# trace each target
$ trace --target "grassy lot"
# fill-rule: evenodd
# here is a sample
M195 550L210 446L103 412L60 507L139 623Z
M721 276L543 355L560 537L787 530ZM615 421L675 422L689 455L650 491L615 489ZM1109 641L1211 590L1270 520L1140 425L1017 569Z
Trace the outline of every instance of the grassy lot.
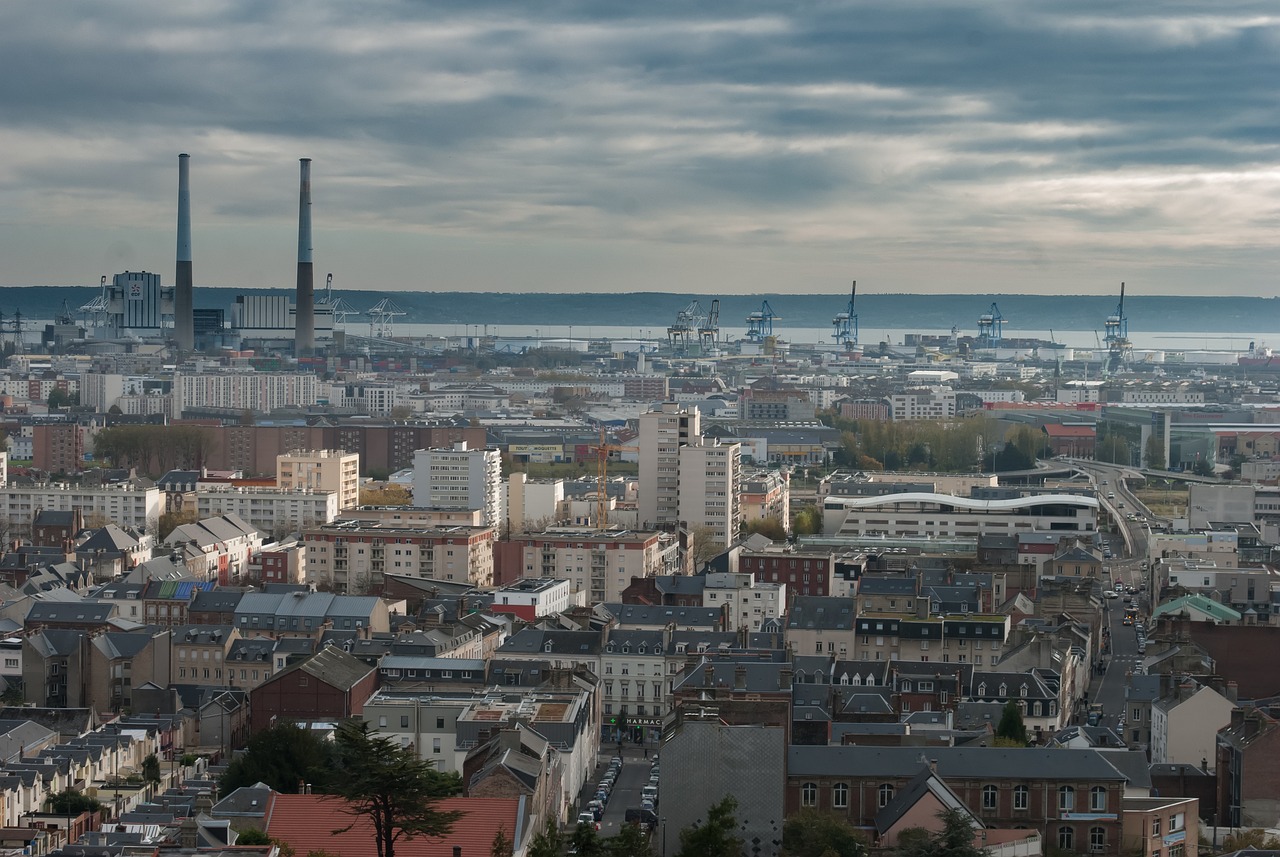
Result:
M1134 492L1137 496L1155 515L1168 518L1181 518L1186 516L1188 503L1188 490L1185 484L1167 489L1161 486L1145 488Z

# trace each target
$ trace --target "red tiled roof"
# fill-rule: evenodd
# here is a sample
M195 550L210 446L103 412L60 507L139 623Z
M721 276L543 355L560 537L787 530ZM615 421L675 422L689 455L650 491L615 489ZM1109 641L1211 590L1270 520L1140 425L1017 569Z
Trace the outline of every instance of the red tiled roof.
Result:
M345 803L341 798L325 795L273 794L266 816L266 834L290 845L299 856L317 850L344 857L376 857L377 849L371 824L364 818L355 819L344 811ZM454 846L462 846L462 855L489 855L495 832L504 827L509 837L515 840L519 800L513 799L456 797L443 800L437 805L440 810L464 812L448 836L437 838L417 837L411 840L400 839L396 845L396 857L452 857ZM355 825L343 834L332 832L350 825L354 819Z

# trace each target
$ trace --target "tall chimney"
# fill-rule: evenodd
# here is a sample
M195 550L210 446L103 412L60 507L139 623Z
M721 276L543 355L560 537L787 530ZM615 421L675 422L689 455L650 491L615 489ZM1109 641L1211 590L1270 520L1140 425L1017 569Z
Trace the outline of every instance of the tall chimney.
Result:
M179 352L191 352L194 348L192 251L191 232L189 171L189 154L179 154L179 172L175 291L175 321L174 338Z
M304 158L300 160L299 230L295 328L295 357L310 356L314 349L314 304L311 217L311 188L310 173L311 159Z

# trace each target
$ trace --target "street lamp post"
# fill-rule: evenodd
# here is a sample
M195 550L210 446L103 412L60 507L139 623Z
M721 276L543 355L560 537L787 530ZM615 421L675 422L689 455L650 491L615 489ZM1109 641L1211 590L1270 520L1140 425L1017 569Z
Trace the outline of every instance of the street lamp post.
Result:
M665 816L661 818L662 834L662 857L666 857L666 842L667 820Z

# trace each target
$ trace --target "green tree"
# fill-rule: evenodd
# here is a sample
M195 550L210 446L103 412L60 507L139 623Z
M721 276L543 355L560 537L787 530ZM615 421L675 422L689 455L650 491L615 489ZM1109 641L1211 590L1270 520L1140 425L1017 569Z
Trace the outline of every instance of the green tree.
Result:
M543 830L534 835L528 850L528 857L563 857L565 845L555 818L549 816Z
M102 806L100 802L77 791L69 788L47 798L47 804L49 812L61 815L76 814L83 812L91 812L99 810Z
M491 844L490 857L511 857L514 852L514 844L510 836L503 825L498 827Z
M428 762L418 758L415 749L403 747L390 738L370 733L368 722L349 718L338 725L335 742L335 768L329 791L348 800L350 814L368 819L374 831L378 857L394 857L396 842L418 836L444 836L450 832L461 813L442 810L437 807L439 800L462 793L460 776L439 772ZM334 832L350 831L355 822L351 824Z
M239 833L236 843L237 846L266 845L271 844L271 838L263 831L256 828L249 828Z
M279 792L297 793L300 783L323 783L331 761L331 744L289 722L280 722L253 735L247 743L246 752L236 757L221 777L219 788L220 794L226 794L237 788L263 782Z
M569 838L570 849L580 857L606 857L606 841L600 837L594 825L580 821Z
M71 394L64 390L57 388L53 388L47 400L47 405L51 410L78 405L78 394Z
M736 818L737 802L732 796L727 796L709 808L705 822L681 830L679 834L681 847L676 857L741 857L744 841L737 835L738 823Z
M823 519L821 509L816 505L809 504L797 511L792 518L792 531L797 535L815 535L822 533Z
M1241 831L1225 838L1218 853L1227 853L1252 848L1258 850L1280 850L1280 838L1268 835L1264 829L1254 828Z
M142 763L142 776L145 781L152 784L159 784L161 780L161 769L158 757L153 753L145 757Z
M1144 448L1145 465L1148 469L1161 470L1167 470L1167 464L1163 441L1154 434L1151 434L1145 443Z
M976 845L974 829L970 815L959 809L945 809L937 815L942 822L942 830L935 834L929 834L925 831L908 836L901 835L897 851L898 857L983 857L985 851Z
M997 738L1009 740L1025 747L1028 742L1027 732L1020 709L1017 703L1011 700L1004 707L1003 712L995 733Z
M652 857L652 851L647 830L637 824L624 824L619 833L615 836L605 840L605 854L609 857Z
M782 848L785 857L864 857L868 852L867 844L862 835L844 820L834 814L806 809L786 819L783 828Z
M750 534L759 533L774 541L781 541L786 539L786 532L780 520L776 516L749 521L746 525L746 532Z

